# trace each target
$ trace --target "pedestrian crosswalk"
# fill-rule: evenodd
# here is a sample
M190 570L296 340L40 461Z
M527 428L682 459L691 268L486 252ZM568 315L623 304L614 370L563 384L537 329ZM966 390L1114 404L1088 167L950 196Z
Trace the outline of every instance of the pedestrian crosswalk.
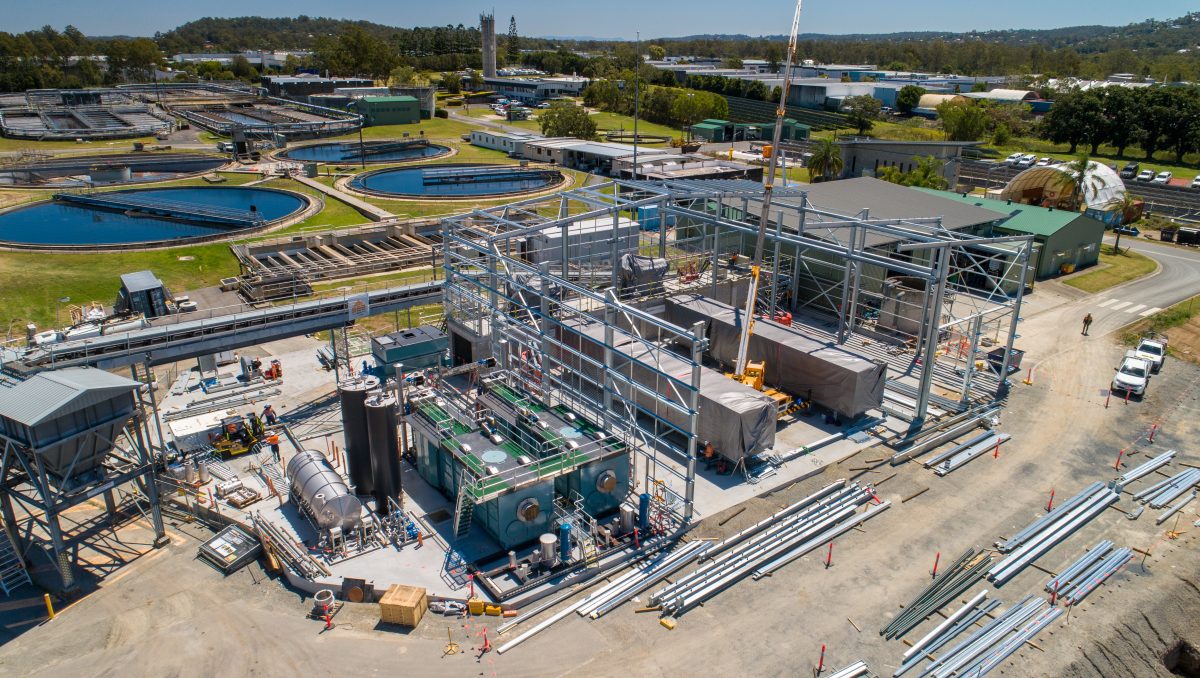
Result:
M1117 298L1105 298L1097 304L1098 308L1146 317L1157 313L1163 309L1159 307L1152 307L1142 303L1136 303L1133 301L1123 301Z

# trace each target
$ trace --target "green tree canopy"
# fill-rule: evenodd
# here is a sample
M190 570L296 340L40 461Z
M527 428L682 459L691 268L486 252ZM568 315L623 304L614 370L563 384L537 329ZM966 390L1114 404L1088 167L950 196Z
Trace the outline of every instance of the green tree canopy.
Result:
M940 121L949 141L976 141L981 139L988 130L989 120L987 113L978 105L972 101L946 101L936 107Z
M596 125L585 109L572 103L554 103L549 108L540 113L538 117L540 127L543 134L550 137L576 137L582 139L593 139L596 135Z
M919 86L910 84L903 87L898 91L896 99L897 109L904 113L909 113L919 105L920 99L927 91L923 88Z
M844 103L848 123L857 129L859 134L864 134L872 128L875 121L879 118L882 108L882 102L870 95L848 97Z

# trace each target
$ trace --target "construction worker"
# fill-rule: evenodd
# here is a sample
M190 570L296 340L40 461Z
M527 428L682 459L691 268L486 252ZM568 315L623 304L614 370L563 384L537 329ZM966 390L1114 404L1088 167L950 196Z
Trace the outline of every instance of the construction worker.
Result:
M267 441L272 453L274 462L278 463L281 461L280 452L280 440L278 434L272 433L267 439Z
M268 403L265 406L262 413L262 417L266 422L268 426L274 426L277 422L277 416L272 405Z
M1089 312L1083 317L1083 326L1081 334L1087 336L1089 332L1090 326L1094 320Z

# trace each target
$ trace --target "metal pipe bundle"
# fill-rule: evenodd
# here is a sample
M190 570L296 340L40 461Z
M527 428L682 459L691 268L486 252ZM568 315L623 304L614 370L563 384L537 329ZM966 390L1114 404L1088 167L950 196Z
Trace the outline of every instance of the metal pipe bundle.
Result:
M711 542L694 541L686 544L668 554L662 555L632 572L632 576L615 581L591 595L584 601L584 605L576 609L578 615L596 619L627 601L658 581L681 569L698 557L702 557L712 546Z
M1135 495L1134 499L1148 504L1151 508L1158 509L1166 506L1200 482L1200 469L1187 469Z
M998 550L1003 553L1007 553L1015 549L1035 534L1041 531L1049 524L1056 521L1081 503L1086 499L1094 494L1104 486L1102 482L1094 482L1082 491L1028 526L1006 541L997 545Z
M898 638L917 626L926 618L955 598L981 578L985 570L992 561L992 557L974 548L969 548L952 563L909 603L899 615L879 632L887 638Z
M1115 546L1111 540L1105 540L1096 545L1073 563L1048 581L1044 588L1047 593L1062 592L1081 579L1081 575L1102 558Z
M969 446L959 446L930 460L924 464L925 468L932 468L937 475L943 476L961 467L967 463L1004 443L1011 439L1010 435L1005 433L999 434L990 431L988 434Z
M1043 519L1035 522L1043 527L1031 535L1025 544L1011 553L988 571L988 578L999 586L1021 571L1028 565L1099 514L1108 507L1116 503L1121 495L1112 488L1102 487L1100 489L1085 497L1068 512L1055 515L1055 520L1047 522Z
M1144 476L1171 462L1176 454L1176 450L1171 450L1149 460L1142 464L1128 471L1116 480L1119 485L1124 486L1139 479Z
M959 675L971 678L979 678L998 666L1062 614L1062 608L1050 607L1041 612L1012 635L1007 638L992 651L968 666Z
M869 674L869 669L866 663L861 660L853 664L830 674L827 678L857 678Z
M931 675L935 678L947 678L974 662L977 657L986 653L1036 614L1046 605L1045 601L1028 596L1019 603L1015 605L932 662L921 675Z
M1132 549L1123 548L1117 550L1100 562L1092 566L1086 574L1064 591L1060 591L1060 596L1067 605L1076 605L1092 591L1131 561L1133 557Z
M1160 525L1183 508L1197 497L1197 491L1193 490L1191 494L1185 499L1169 508L1156 519L1156 525Z
M813 502L811 497L803 501L807 508L759 532L722 556L707 562L693 572L653 594L650 599L651 604L662 604L665 614L677 616L745 577L751 570L764 564L772 568L780 566L813 547L829 540L888 507L887 503L879 504L861 515L857 513L858 508L874 499L874 491L854 484Z
M966 616L940 635L919 653L905 660L899 668L893 673L893 678L898 678L928 658L932 659L932 653L936 651L969 629L974 628L975 624L985 616L995 616L991 614L1002 604L1000 600L992 600L982 606L972 611Z

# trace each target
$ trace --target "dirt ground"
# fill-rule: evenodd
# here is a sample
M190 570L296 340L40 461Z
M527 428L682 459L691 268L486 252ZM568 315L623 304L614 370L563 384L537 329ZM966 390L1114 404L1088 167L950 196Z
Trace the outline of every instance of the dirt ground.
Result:
M634 614L629 604L594 623L572 616L505 655L476 655L485 626L495 643L495 618L455 620L427 617L419 629L407 633L378 625L375 605L346 605L331 631L304 616L311 603L266 577L256 565L226 578L194 558L202 531L193 525L172 525L173 545L127 565L50 622L37 623L37 601L22 609L36 623L9 629L11 639L0 648L0 675L57 676L69 675L292 676L319 668L373 675L587 676L708 674L717 675L810 675L824 643L827 670L865 659L875 675L891 675L907 646L877 633L929 580L936 552L944 563L970 546L988 547L1040 516L1053 489L1060 503L1093 481L1114 479L1118 450L1129 467L1167 449L1179 449L1181 462L1200 463L1194 442L1200 427L1200 367L1172 359L1142 401L1104 403L1102 392L1123 349L1112 337L1080 337L1074 323L1061 323L1052 312L1028 319L1030 357L1039 361L1034 385L1016 384L1000 428L1014 436L995 459L988 454L942 479L915 464L860 473L859 478L876 481L897 473L878 488L894 507L836 541L832 568L824 568L824 553L810 555L757 582L745 580L682 617L674 631L663 628L654 614ZM1196 676L1194 649L1200 647L1200 559L1197 555L1196 505L1186 510L1180 539L1169 540L1150 509L1136 522L1123 516L1134 504L1128 497L1037 561L1048 570L1060 569L1102 538L1149 552L1054 624L997 671L1008 676ZM777 494L748 502L746 510L719 528L720 513L697 527L697 537L738 531L883 453L870 449L840 467ZM1031 567L991 594L1006 606L1040 590L1048 575ZM444 657L447 630L465 652ZM915 640L941 620L936 616L906 636ZM1155 422L1160 426L1153 444L1146 437ZM906 504L900 501L924 488L930 489Z

